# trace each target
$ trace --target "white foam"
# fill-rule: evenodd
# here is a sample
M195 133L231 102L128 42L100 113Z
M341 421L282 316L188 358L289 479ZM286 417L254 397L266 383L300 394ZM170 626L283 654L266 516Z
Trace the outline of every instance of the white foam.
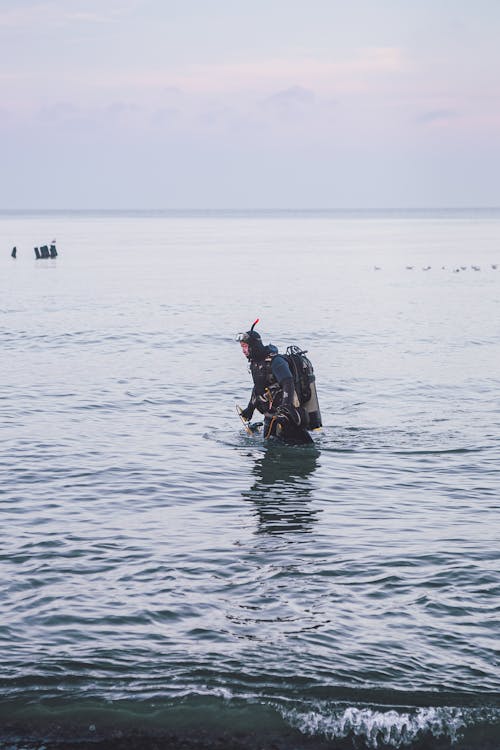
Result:
M402 712L392 709L387 711L353 707L341 708L318 705L308 711L301 711L294 709L281 710L284 719L304 734L313 736L318 735L331 740L339 740L351 736L362 738L369 748L378 748L380 744L398 748L407 746L419 738L428 733L435 737L444 737L454 742L458 739L460 731L467 723L463 710L458 708L440 707L420 708L412 712Z

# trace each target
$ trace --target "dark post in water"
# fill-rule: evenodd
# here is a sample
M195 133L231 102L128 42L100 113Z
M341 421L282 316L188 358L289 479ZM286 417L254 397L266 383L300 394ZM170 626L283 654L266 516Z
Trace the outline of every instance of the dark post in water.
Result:
M55 241L50 244L50 249L48 245L43 245L39 247L41 248L35 247L34 250L36 259L45 259L50 258L54 259L59 255L56 248Z

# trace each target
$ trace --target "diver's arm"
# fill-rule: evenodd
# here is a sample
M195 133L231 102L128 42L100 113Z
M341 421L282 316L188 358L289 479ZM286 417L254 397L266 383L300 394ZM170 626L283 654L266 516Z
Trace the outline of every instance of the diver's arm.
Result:
M256 398L255 393L255 388L253 388L249 402L246 408L241 412L241 416L248 422L252 417L255 409L255 402Z
M284 357L277 355L272 362L272 372L282 388L283 393L281 405L285 407L293 406L294 392L294 387L292 374L288 363Z

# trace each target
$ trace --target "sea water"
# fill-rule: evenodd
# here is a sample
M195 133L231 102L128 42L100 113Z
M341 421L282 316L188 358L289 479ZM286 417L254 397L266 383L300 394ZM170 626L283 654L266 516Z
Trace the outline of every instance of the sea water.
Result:
M0 486L0 744L7 747L163 747L500 748L499 652L500 318L500 211L426 212L17 212L0 214L1 409ZM257 318L264 343L303 346L314 365L324 428L314 434L314 447L285 447L245 434L234 405L246 406L252 387L247 365L235 337ZM32 248L56 240L59 257L36 261Z

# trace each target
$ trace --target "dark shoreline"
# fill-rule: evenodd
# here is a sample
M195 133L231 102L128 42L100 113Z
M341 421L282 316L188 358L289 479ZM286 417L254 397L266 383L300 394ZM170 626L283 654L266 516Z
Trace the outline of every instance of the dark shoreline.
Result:
M454 742L447 737L437 737L427 733L410 743L395 744L363 739L355 735L339 739L330 739L306 736L294 730L285 733L241 732L215 732L201 729L176 732L163 732L131 731L127 733L118 730L102 733L89 731L81 735L62 732L56 726L50 731L38 733L26 729L17 731L10 727L0 728L0 749L5 750L376 750L392 750L396 747L406 750L500 750L500 740L497 731L490 727L490 731L483 730L473 737L469 736Z
M293 730L284 734L221 732L199 730L176 732L152 732L138 731L125 734L118 729L105 734L86 732L85 736L69 735L58 736L58 728L51 732L38 734L28 731L0 731L0 747L4 750L326 750L334 748L347 749L353 747L352 743L345 740L338 742L306 737ZM361 750L361 744L355 745ZM450 746L443 744L443 749Z

